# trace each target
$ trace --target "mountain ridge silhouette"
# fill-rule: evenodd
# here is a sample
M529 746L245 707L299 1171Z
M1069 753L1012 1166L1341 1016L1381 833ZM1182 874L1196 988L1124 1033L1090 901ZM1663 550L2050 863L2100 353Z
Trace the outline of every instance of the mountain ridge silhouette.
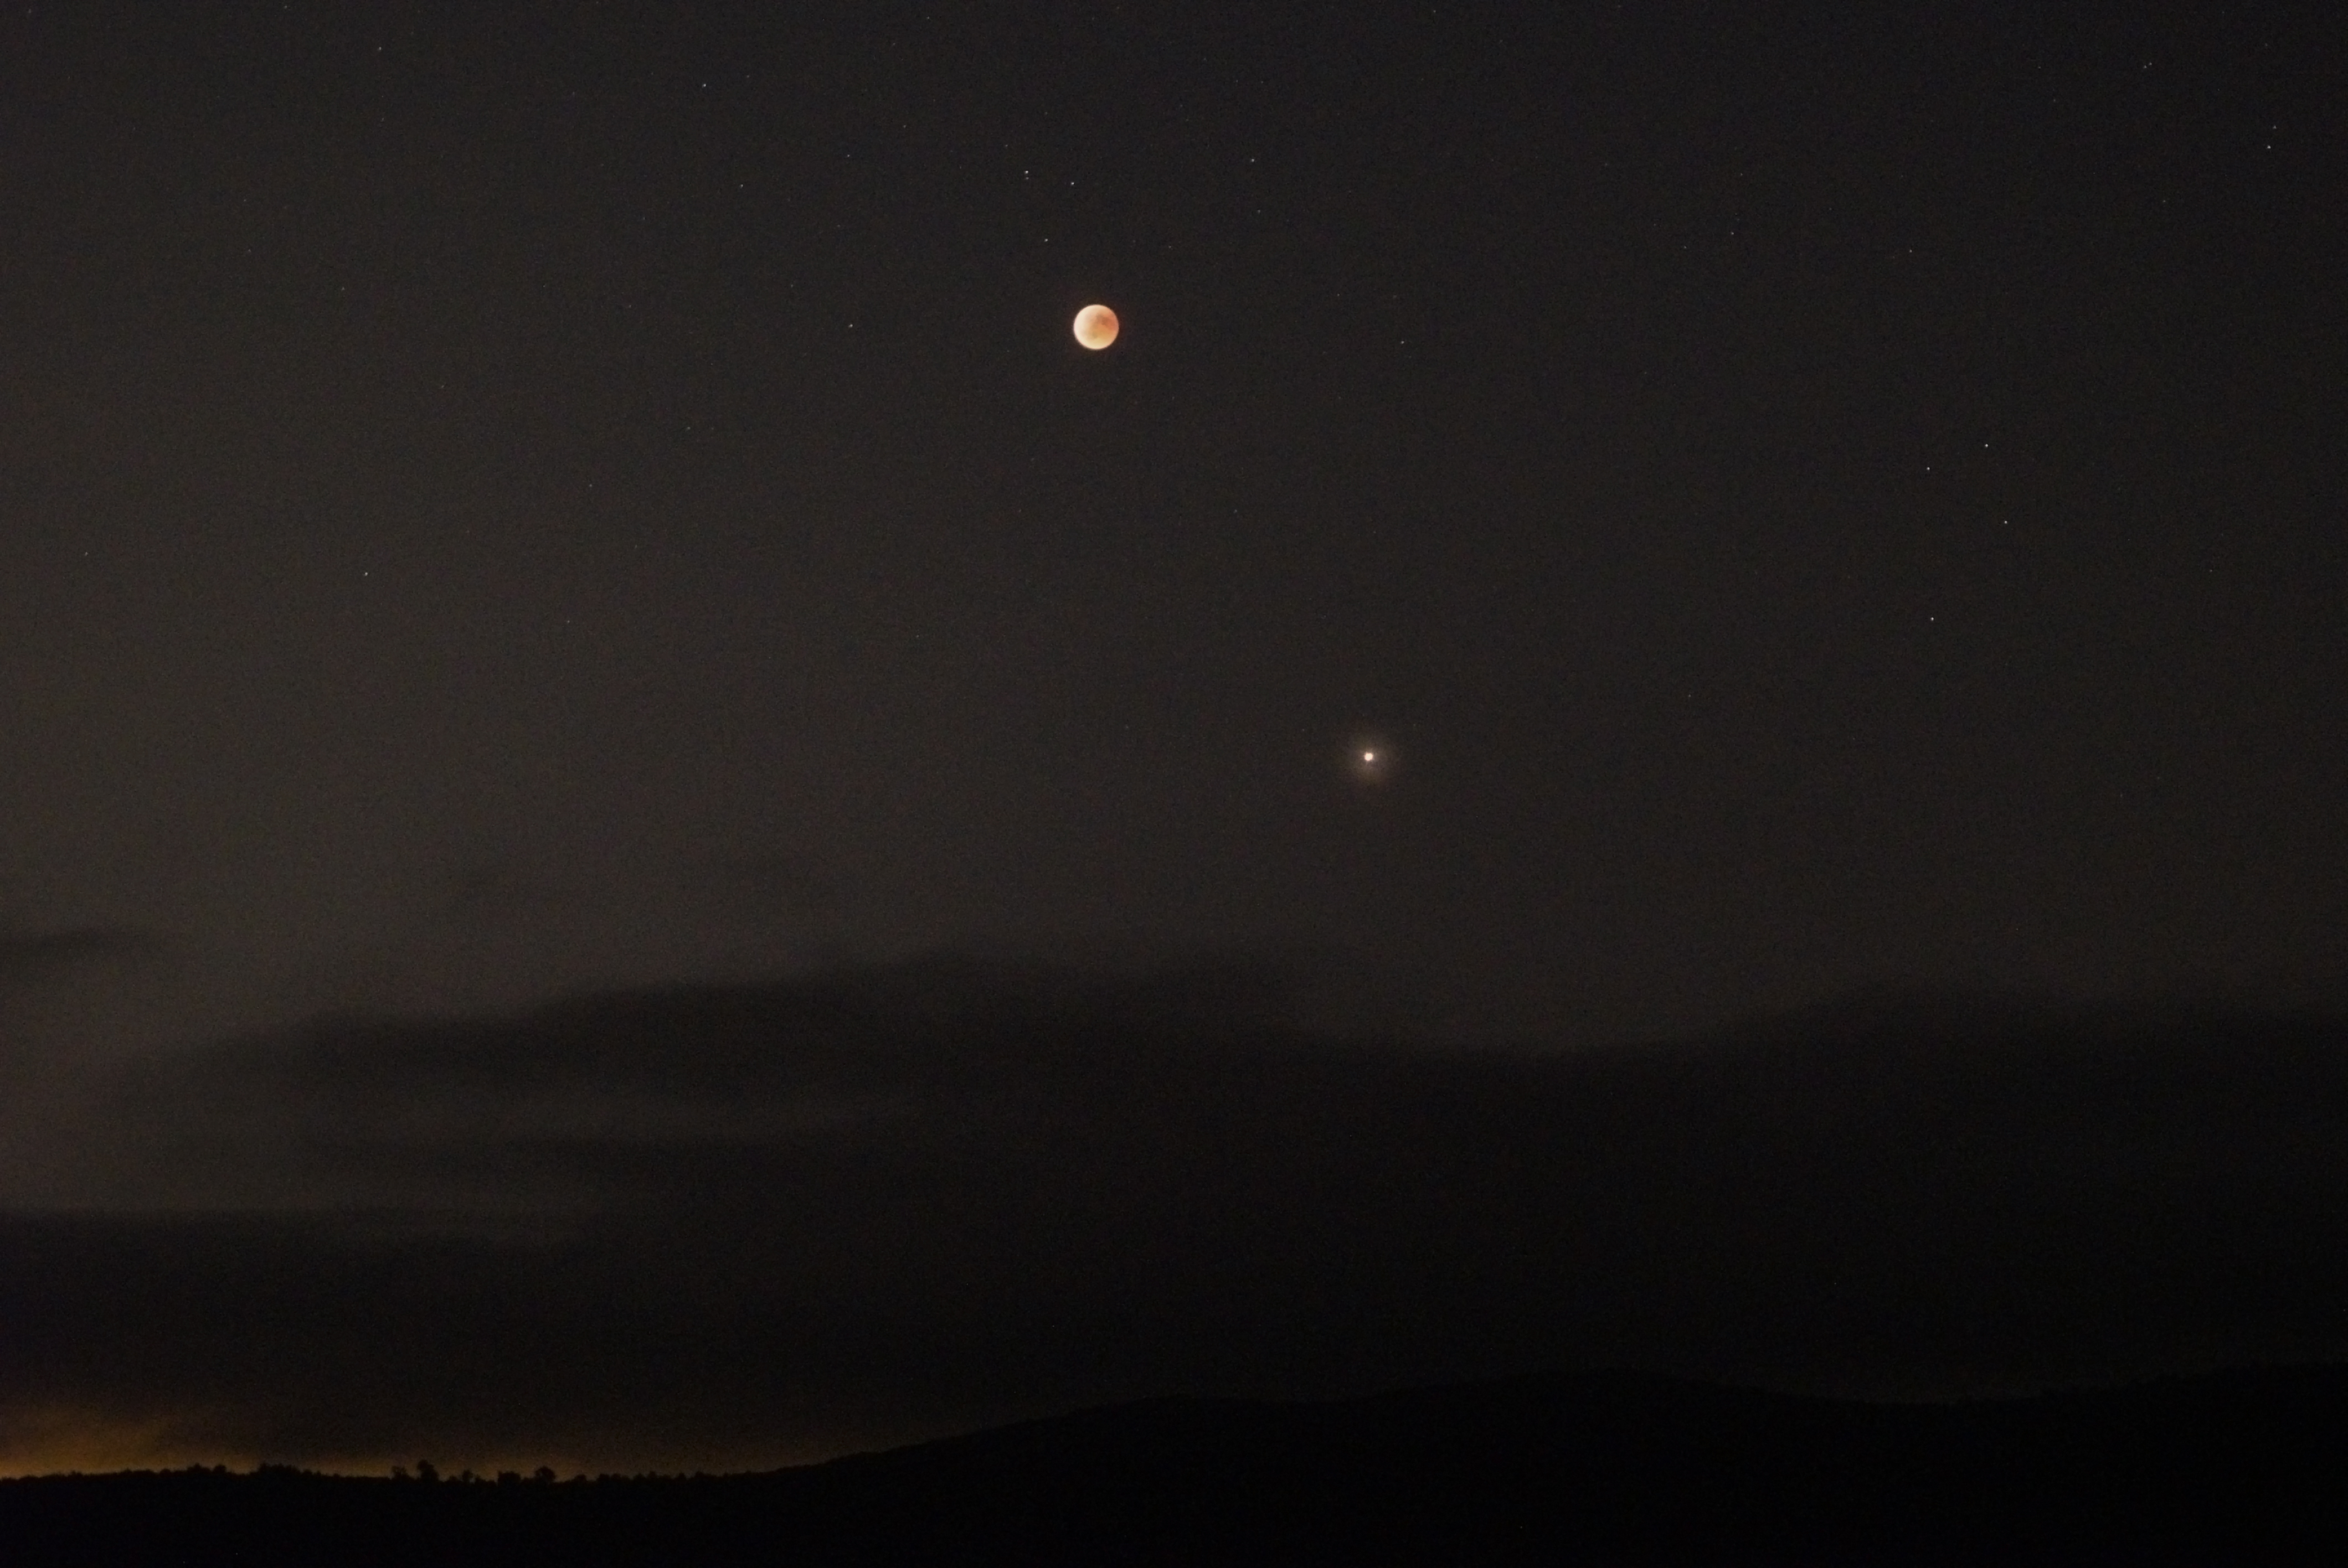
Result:
M272 1466L243 1476L207 1471L45 1478L0 1483L0 1556L28 1568L157 1564L442 1563L1324 1563L2040 1562L2337 1559L2348 1531L2348 1367L2239 1369L2118 1387L1950 1403L1864 1403L1708 1384L1635 1371L1539 1374L1326 1402L1172 1398L1088 1409L804 1467L731 1476L478 1483L328 1477Z

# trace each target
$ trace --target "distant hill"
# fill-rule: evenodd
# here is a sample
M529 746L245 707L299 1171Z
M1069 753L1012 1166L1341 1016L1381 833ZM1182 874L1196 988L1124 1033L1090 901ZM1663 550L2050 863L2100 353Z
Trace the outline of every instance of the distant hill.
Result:
M52 1478L0 1483L0 1560L13 1567L314 1564L1458 1563L2329 1562L2348 1561L2348 1369L2240 1372L2121 1389L1962 1404L1885 1405L1810 1399L1624 1374L1534 1377L1325 1403L1168 1400L1106 1409L797 1470L720 1478L475 1482L346 1479L280 1469Z

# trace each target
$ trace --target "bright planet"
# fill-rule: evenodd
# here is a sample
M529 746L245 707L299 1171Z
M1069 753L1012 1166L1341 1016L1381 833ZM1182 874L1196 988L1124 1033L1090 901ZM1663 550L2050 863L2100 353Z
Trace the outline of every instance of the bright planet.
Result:
M1097 351L1106 349L1117 339L1119 328L1118 319L1114 311L1105 305L1096 303L1086 306L1076 315L1073 329L1076 341L1086 349Z

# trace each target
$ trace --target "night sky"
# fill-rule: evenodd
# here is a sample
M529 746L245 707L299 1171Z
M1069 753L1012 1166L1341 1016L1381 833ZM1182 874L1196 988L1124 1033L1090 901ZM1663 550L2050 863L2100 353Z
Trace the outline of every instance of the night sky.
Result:
M2348 1002L2347 26L2322 7L1680 4L1184 5L87 4L0 15L0 1470L188 1459L752 1464L1142 1393L1334 1391L1543 1366L1632 1362L1834 1389L1970 1390L2267 1355L2338 1353L2348 1279L2289 1273L2348 1234L2332 1026ZM1097 301L1124 324L1097 354L1069 325Z

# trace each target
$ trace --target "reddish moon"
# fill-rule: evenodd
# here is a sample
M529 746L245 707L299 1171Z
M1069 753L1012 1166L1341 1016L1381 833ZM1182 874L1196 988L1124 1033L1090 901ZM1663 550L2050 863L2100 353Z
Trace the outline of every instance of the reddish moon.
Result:
M1119 328L1118 319L1111 309L1101 303L1085 306L1076 316L1073 330L1076 341L1087 350L1104 350L1116 341Z

